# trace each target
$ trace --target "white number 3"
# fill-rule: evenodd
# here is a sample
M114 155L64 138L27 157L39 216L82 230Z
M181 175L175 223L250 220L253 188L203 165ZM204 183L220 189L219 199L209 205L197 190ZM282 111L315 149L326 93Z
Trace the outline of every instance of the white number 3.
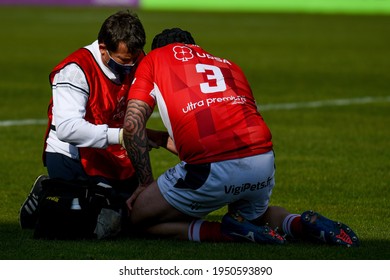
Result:
M221 92L226 90L226 84L222 73L219 67L212 65L200 64L196 64L196 71L199 73L205 73L207 69L208 70L212 72L212 73L206 75L208 82L200 84L200 88L202 92L206 94L210 93ZM213 82L212 84L210 83Z

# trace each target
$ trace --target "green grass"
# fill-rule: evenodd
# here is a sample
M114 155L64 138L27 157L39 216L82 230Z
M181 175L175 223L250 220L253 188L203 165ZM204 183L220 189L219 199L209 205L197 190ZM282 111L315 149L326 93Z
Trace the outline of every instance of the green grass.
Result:
M390 96L390 36L390 16L358 15L227 13L166 12L138 11L147 33L147 51L154 35L164 28L178 26L191 31L198 43L217 56L228 58L238 63L246 73L260 107L272 104L279 104L370 97L379 99L370 103L339 106L325 106L317 108L269 109L262 112L273 133L277 166L276 185L271 201L271 205L281 205L296 213L313 208L328 216L345 222L355 230L361 239L361 248L348 249L302 243L294 243L281 247L246 244L228 244L196 243L168 240L153 240L124 238L108 241L53 241L33 240L31 231L20 231L18 223L18 211L36 176L45 172L40 160L45 125L0 127L0 259L104 259L283 259L364 259L390 259L390 219L388 214L390 171L390 102L380 98ZM1 58L0 63L0 120L45 119L46 109L50 94L47 75L53 66L72 51L95 40L102 21L117 9L113 8L1 8L0 13ZM176 158L162 149L152 152L153 169L156 176L177 162ZM162 128L160 120L152 120L149 127ZM210 219L220 219L223 209L211 214Z

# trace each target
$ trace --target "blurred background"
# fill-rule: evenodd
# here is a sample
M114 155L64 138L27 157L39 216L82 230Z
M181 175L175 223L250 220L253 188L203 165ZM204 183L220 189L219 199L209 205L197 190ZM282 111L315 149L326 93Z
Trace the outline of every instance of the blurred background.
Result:
M217 11L247 11L251 12L268 11L323 12L334 12L353 13L357 12L370 13L388 13L390 9L390 2L386 0L293 0L295 1L287 0L216 0L212 1L208 0L189 1L175 0L82 0L0 0L0 4L5 5L68 5L87 6L91 5L102 6L125 6L144 9L179 10Z

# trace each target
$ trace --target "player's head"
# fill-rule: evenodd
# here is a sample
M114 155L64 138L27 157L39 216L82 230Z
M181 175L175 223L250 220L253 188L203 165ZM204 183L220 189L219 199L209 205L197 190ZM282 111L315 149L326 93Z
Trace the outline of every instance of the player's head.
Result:
M143 50L146 41L146 37L144 29L142 24L137 15L128 10L126 11L120 11L112 15L106 19L102 25L100 30L98 34L98 40L99 44L104 44L107 50L111 52L117 51L118 47L121 42L125 43L130 53L138 53Z
M151 48L152 50L169 44L178 42L179 43L191 44L195 44L195 41L190 33L179 28L174 28L170 29L166 29L161 32L161 33L156 35L153 40Z

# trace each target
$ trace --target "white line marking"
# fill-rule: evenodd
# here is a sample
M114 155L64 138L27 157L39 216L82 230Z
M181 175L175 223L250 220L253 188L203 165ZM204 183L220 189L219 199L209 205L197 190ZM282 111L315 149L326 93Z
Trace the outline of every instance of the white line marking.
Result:
M0 121L0 127L21 126L30 125L40 125L47 124L47 119L25 119L23 120L8 120Z
M390 96L384 96L380 97L366 97L346 99L342 99L326 100L306 102L287 103L265 104L259 105L258 107L260 111L283 110L289 110L309 108L316 108L334 106L346 106L356 104L365 104L379 102L390 102ZM42 125L47 124L47 119L25 119L23 120L8 120L0 121L0 127L22 126L29 125ZM159 113L155 111L150 118L158 118L160 117Z
M305 108L314 108L334 106L346 106L356 104L365 104L379 102L390 102L390 96L386 96L382 97L366 97L347 99L341 99L327 100L307 102L288 103L270 104L264 104L258 106L261 111L276 110L289 110Z

